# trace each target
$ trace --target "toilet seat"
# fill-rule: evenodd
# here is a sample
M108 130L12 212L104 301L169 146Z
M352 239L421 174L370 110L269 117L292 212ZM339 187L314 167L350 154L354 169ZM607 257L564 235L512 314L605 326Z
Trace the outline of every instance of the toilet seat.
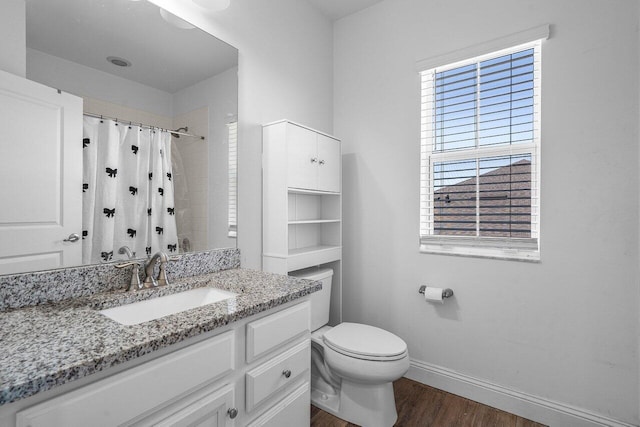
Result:
M332 350L345 356L352 357L357 359L382 362L399 360L407 357L407 347L405 342L397 336L389 332L379 328L368 325L347 322L338 325L332 328L324 334L323 340L325 345Z

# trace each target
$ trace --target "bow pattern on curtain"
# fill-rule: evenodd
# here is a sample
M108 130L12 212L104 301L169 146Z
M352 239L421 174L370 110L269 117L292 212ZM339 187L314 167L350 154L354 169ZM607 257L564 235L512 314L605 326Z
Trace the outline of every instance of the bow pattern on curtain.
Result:
M112 260L120 247L127 246L139 257L161 251L170 253L178 250L175 218L174 195L171 167L171 137L169 132L158 129L150 129L119 123L112 120L89 117L84 117L83 126L84 173L83 180L83 263L106 262Z

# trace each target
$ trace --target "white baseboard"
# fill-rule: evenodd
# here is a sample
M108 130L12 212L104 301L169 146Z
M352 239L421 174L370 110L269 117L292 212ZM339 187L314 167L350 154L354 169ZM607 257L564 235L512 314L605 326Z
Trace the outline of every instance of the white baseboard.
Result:
M638 427L630 424L560 402L550 400L511 389L441 367L411 358L409 370L405 377L422 383L514 414L552 427L594 427L598 426L621 427Z

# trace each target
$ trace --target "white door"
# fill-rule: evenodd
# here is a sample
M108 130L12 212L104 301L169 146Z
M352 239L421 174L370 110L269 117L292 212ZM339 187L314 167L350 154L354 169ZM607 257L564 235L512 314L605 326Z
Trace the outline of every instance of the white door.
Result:
M317 184L317 167L318 163L317 148L317 134L314 132L296 125L291 124L287 124L286 138L287 142L287 186L291 188L311 189L315 191Z
M81 240L67 241L72 233L81 237L82 192L82 99L9 73L0 71L0 116L1 120L0 143L0 267L0 274L13 273L76 265L81 263Z
M317 146L318 158L318 182L317 189L322 191L341 192L341 151L340 142L324 135L318 134Z

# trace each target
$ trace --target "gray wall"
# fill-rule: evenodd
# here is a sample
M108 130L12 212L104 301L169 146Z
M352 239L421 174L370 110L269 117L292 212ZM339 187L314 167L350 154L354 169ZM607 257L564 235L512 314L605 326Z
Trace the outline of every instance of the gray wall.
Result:
M413 364L410 376L483 399L483 387L495 386L507 393L521 392L553 405L578 408L583 413L638 424L638 4L634 1L487 0L480 2L460 0L388 0L337 22L334 31L334 131L343 141L344 167L344 320L370 323L395 332L407 341ZM552 34L542 47L542 123L541 264L423 254L418 253L419 189L419 79L414 62L535 27L550 22ZM416 291L421 284L454 288L456 298L439 307L423 302ZM467 381L478 381L479 387L462 386Z
M261 157L262 125L279 119L289 119L329 133L332 131L333 90L333 48L332 24L305 1L295 0L233 0L228 10L217 13L202 14L202 9L188 2L175 2L171 0L153 0L154 3L190 21L239 49L239 217L238 246L241 250L242 266L249 268L260 268L262 247L261 206Z
M2 5L2 13L0 13L0 69L24 77L26 74L26 7L24 0L3 0Z

